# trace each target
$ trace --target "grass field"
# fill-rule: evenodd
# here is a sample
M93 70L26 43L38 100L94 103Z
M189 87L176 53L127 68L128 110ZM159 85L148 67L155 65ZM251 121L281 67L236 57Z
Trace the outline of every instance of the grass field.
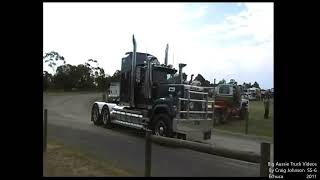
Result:
M269 119L264 119L264 105L262 101L250 101L249 110L248 132L248 135L262 136L266 138L267 139L272 140L273 138L273 123L274 119L273 108L273 102L271 99L270 106L269 115ZM243 120L233 119L235 120L230 121L225 124L219 125L216 126L216 129L233 132L234 133L245 133L245 121Z
M79 176L113 176L111 177L118 176L137 176L137 174L114 166L111 162L98 160L97 158L90 154L66 146L61 143L51 139L48 139L47 150L46 158L44 158L44 169L43 176L66 176L70 177Z

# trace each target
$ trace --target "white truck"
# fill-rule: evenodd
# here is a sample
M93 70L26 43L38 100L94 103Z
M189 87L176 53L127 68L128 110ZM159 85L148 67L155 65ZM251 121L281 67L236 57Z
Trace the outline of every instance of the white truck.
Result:
M250 100L256 100L257 99L256 94L257 96L257 89L259 88L257 88L251 87L253 88L245 89L244 92L244 98Z
M120 82L111 82L110 85L110 87L108 91L108 102L118 103L120 100Z

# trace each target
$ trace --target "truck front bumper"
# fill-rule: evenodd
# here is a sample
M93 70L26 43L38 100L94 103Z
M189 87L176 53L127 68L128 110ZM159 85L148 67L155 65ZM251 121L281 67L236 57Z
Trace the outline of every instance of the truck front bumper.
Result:
M176 133L183 134L186 136L186 140L199 141L209 139L211 138L211 135L213 127L213 120L211 119L173 119L173 129Z

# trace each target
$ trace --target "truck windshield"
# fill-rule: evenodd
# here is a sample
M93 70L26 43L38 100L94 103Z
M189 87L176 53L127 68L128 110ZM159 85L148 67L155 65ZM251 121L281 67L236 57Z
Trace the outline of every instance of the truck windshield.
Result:
M163 84L170 83L169 80L170 78L171 80L174 75L176 71L175 70L171 70L162 68L155 68L153 71L153 82L155 82Z
M223 85L219 87L219 94L230 94L230 91L229 86L225 86Z

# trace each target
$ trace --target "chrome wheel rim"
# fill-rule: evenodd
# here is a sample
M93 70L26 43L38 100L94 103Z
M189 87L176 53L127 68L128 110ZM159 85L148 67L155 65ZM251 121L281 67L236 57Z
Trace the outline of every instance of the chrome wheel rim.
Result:
M155 135L158 136L164 136L165 135L165 131L166 127L164 123L163 122L159 122L158 125L155 130Z

